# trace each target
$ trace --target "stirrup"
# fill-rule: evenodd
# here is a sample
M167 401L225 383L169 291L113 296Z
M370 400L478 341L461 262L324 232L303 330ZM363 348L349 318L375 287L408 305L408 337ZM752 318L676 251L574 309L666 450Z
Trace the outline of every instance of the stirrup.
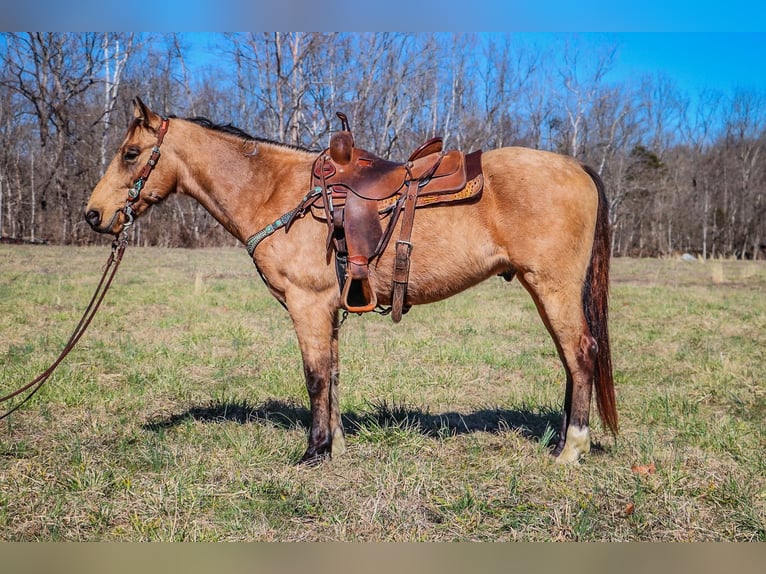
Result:
M375 291L372 287L368 277L355 279L347 275L343 291L341 297L341 303L343 308L350 312L357 313L363 313L373 311L377 305L377 299Z

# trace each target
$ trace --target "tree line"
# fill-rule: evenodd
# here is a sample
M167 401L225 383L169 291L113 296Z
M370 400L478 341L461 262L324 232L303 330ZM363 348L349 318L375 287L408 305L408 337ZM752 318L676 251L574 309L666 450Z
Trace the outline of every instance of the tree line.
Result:
M216 56L208 60L188 35L129 33L33 33L2 33L0 49L0 231L2 237L70 244L100 243L105 240L89 230L82 217L85 202L122 139L132 111L130 100L137 94L158 111L179 116L205 116L218 123L230 123L256 136L315 149L326 147L330 134L340 126L335 111L347 113L358 143L378 154L401 160L430 136L443 135L446 147L470 150L519 145L568 154L596 168L607 185L615 256L662 256L685 251L708 257L764 258L766 254L766 161L766 94L750 89L686 93L670 78L655 74L618 82L609 79L618 55L617 46L592 46L569 36L546 48L537 48L512 35L369 33L239 33L206 35L202 49ZM138 222L132 241L142 244L187 247L236 244L198 204L176 197Z

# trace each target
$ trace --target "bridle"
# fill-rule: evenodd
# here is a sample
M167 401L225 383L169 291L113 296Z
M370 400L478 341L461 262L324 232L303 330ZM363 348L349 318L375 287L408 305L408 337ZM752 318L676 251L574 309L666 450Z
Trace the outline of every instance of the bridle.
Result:
M132 207L139 199L140 193L161 155L160 148L169 127L169 119L163 116L157 135L157 140L149 158L128 192L125 206L122 210L127 218L127 222L123 225L123 229L129 227L133 224L134 216L135 212Z
M123 210L127 219L119 236L113 241L111 253L104 267L101 279L82 317L56 360L46 370L33 380L12 392L0 398L0 403L7 401L31 389L28 395L16 405L1 415L0 420L4 419L17 410L34 396L58 366L74 347L84 333L95 315L109 288L121 262L128 243L128 228L132 225L135 213L132 207L139 198L141 191L154 168L160 156L160 147L168 129L169 119L163 117L158 133L157 141L147 162L129 191L125 206Z

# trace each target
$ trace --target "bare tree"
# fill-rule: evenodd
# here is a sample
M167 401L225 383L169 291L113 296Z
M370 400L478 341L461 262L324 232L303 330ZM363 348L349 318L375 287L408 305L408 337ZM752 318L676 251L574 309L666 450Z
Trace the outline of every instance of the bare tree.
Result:
M558 68L558 73L564 89L560 93L560 105L564 113L566 124L564 147L564 152L574 157L580 157L583 151L586 126L586 119L589 109L596 100L605 75L611 68L614 61L616 50L616 46L608 46L596 55L585 55L582 47L575 43L567 41L562 51L562 61Z
M31 214L30 235L35 239L37 222L36 209L39 201L41 209L46 210L48 203L48 196L51 189L61 194L61 201L57 201L64 237L70 232L72 221L72 207L65 182L65 154L67 143L76 137L72 130L72 108L97 81L101 43L99 34L71 34L34 32L25 34L6 34L6 49L2 54L2 61L8 72L3 78L2 87L18 94L25 100L36 122L39 135L39 153L33 152L29 159L34 174L40 176L30 185L29 202Z
M216 122L234 124L260 136L315 149L325 147L329 135L339 127L336 110L349 115L358 144L392 159L403 158L428 137L444 135L447 146L469 149L521 145L567 153L594 166L606 181L614 233L613 254L655 255L685 248L704 256L761 257L766 233L765 93L738 91L728 97L712 92L685 94L669 78L655 75L633 81L609 82L609 73L618 55L613 45L600 49L573 35L542 49L515 35L384 33L248 33L209 35L206 41L221 46L220 66L204 69L190 49L198 39L181 34L116 34L6 33L0 43L0 190L0 233L65 242L100 242L80 220L85 196L101 175L129 120L129 99L140 93L156 108L179 115L207 115ZM142 244L183 245L228 244L232 241L198 205L180 198L136 223L136 241Z
M479 66L476 73L481 79L483 96L482 103L484 139L488 147L499 147L520 143L525 143L537 148L543 147L542 136L542 125L550 112L548 78L544 77L545 71L540 65L544 52L531 50L515 43L512 36L490 37L483 49L483 65Z
M702 91L699 95L695 106L688 100L683 112L680 126L685 145L692 151L691 162L691 194L696 203L701 201L700 225L701 229L701 249L703 260L708 258L711 202L711 191L714 184L714 174L706 161L706 153L712 145L715 135L716 122L720 109L722 95L718 92Z
M297 32L293 33L273 32L231 36L237 63L237 72L241 88L250 94L262 115L259 127L272 138L297 145L302 143L301 127L305 124L305 105L304 98L310 90L311 75L306 70L310 55L319 49L321 35ZM250 100L241 93L240 97L243 102Z
M763 157L766 144L766 102L763 96L751 91L740 90L735 93L727 107L730 111L727 118L725 128L725 149L729 152L727 159L731 167L728 171L729 178L733 181L738 199L739 209L732 209L732 201L728 193L724 193L722 211L734 214L737 210L740 214L732 222L740 232L733 249L743 255L750 252L752 257L757 259L760 255L760 246L764 238L764 220L766 216L766 203L764 199L764 184L766 180ZM728 185L724 191L728 192Z
M105 171L108 160L107 156L108 146L108 136L110 124L110 119L116 103L124 70L133 46L134 34L104 33L102 40L104 88L103 111L103 125L100 154L101 162L101 175Z

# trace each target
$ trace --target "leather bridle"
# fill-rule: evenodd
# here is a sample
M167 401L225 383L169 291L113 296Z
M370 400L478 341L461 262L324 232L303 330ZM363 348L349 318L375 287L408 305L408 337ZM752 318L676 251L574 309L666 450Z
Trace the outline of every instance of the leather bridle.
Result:
M129 227L133 222L135 213L132 206L137 202L140 197L140 193L161 155L160 148L169 127L169 119L162 116L162 121L158 130L156 143L147 162L129 190L125 206L122 211L128 219L123 227Z

